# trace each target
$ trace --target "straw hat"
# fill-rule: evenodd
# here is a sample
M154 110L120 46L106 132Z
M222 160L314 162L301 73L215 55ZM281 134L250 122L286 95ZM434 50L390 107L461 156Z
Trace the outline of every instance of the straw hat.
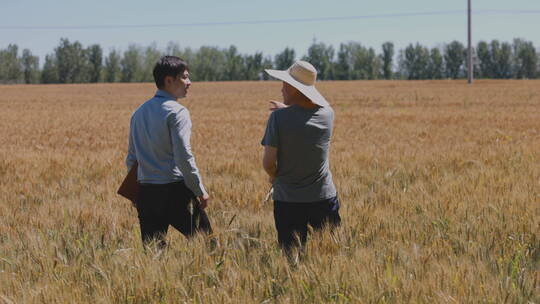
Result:
M317 77L317 71L309 62L303 61L298 61L286 70L277 70L265 69L266 73L275 78L286 82L296 88L314 103L322 107L329 106L329 104L326 100L317 90L314 85Z

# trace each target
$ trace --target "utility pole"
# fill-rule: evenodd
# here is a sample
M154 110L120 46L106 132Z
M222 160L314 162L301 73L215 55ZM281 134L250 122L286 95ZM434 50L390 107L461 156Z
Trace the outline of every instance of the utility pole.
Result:
M472 49L472 34L471 9L471 0L468 0L468 56L467 60L468 64L468 84L472 84L473 80L473 70Z

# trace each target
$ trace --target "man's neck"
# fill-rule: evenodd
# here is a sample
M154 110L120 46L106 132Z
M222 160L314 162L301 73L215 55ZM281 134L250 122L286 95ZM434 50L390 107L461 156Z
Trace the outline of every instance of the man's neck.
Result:
M306 99L293 99L290 104L292 105L294 104L299 106L305 109L313 109L317 107L318 106L311 101L312 100Z
M164 88L160 88L162 89L158 89L161 91L168 94L171 97L175 100L178 100L178 98L172 93L168 90Z

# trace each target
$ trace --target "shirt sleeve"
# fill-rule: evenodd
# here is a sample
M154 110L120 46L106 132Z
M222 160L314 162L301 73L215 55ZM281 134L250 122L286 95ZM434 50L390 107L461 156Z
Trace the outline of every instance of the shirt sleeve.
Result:
M189 112L186 108L181 108L175 113L171 115L168 121L175 163L182 173L187 187L197 196L203 196L207 193L202 183L202 180L193 155L191 149L190 138L192 125Z
M128 173L129 172L137 159L136 160L135 146L134 148L133 137L133 119L131 119L130 125L129 138L128 149L128 153L126 159L126 163Z
M269 117L266 128L265 133L261 142L261 145L266 146L278 147L278 138L279 140L278 133L276 114L276 111L273 111Z

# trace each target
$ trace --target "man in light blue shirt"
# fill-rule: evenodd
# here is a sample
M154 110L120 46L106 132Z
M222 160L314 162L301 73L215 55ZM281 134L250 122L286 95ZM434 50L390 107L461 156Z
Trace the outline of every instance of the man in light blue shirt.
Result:
M156 64L153 71L154 80L158 89L154 97L142 104L131 116L128 153L126 160L128 171L136 162L138 163L137 178L139 185L139 194L136 203L143 242L147 243L156 240L160 246L165 246L165 236L170 224L188 238L198 230L210 233L211 229L208 218L204 210L209 202L209 196L204 186L191 149L190 139L192 125L188 109L176 101L186 96L191 84L188 66L182 59L174 56L163 56ZM194 200L195 204L190 208L190 204L196 196L200 203Z

